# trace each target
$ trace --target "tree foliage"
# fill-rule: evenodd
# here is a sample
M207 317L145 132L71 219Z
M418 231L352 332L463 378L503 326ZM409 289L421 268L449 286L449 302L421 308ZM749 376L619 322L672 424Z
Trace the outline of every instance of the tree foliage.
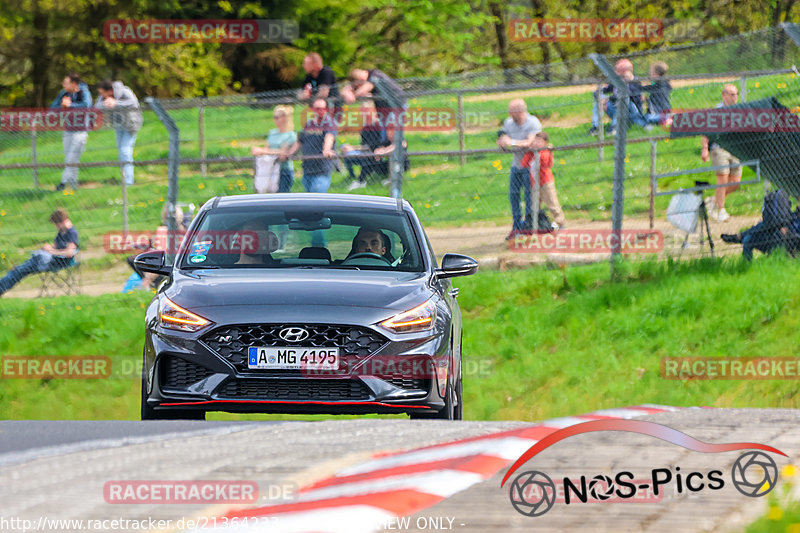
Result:
M46 105L53 97L65 72L79 72L92 84L105 77L123 80L140 94L187 97L237 91L255 91L296 87L304 74L300 66L305 53L316 50L341 77L353 67L379 68L395 76L434 75L488 68L505 68L562 61L586 56L589 52L626 53L671 43L516 42L505 32L512 18L660 18L668 21L689 20L699 28L699 39L721 37L789 21L800 13L798 0L751 0L746 7L728 0L454 0L269 0L258 1L198 0L6 0L0 4L0 105ZM103 37L103 22L112 19L281 19L297 21L300 37L290 43L217 44L213 43L157 44L125 44L109 42Z

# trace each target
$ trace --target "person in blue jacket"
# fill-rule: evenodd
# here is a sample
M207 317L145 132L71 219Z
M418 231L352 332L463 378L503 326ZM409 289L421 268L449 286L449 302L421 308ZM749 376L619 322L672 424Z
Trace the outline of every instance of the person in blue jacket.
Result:
M81 121L79 125L66 128L62 137L65 160L65 166L60 184L56 187L56 191L62 191L68 183L75 190L78 186L78 164L81 156L85 149L88 138L89 121L87 116L87 121ZM74 72L66 75L62 82L62 89L52 103L50 107L54 109L75 109L92 107L92 98L88 85L82 81L79 75Z

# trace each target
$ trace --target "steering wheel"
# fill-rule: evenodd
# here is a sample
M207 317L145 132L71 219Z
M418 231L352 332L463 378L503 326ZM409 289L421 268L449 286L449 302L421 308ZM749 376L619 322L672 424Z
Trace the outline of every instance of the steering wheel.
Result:
M361 258L374 259L379 259L386 263L387 265L391 265L391 262L386 258L378 254L370 252L360 252L351 255L342 262L342 264L346 264L352 260Z

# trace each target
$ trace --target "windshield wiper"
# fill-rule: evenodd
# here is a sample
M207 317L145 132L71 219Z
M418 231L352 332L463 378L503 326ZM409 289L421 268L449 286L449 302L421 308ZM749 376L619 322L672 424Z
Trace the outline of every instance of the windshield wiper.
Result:
M352 265L335 265L330 265L290 265L289 268L310 269L340 269L357 270L361 270L358 266Z
M190 270L190 271L194 270L209 269L220 269L223 267L216 265L209 265L205 266L197 265L192 265L188 266L185 266L180 269L183 270Z

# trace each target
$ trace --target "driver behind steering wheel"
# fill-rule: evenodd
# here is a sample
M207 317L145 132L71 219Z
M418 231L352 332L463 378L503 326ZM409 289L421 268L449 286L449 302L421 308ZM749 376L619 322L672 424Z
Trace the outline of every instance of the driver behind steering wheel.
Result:
M373 227L361 227L353 239L351 250L344 260L345 262L362 254L368 254L373 255L392 266L396 266L396 262L394 257L391 252L391 241L387 235L382 231Z
M383 257L386 252L386 247L382 232L376 229L361 227L355 237L353 248L348 256L358 253L372 253Z

